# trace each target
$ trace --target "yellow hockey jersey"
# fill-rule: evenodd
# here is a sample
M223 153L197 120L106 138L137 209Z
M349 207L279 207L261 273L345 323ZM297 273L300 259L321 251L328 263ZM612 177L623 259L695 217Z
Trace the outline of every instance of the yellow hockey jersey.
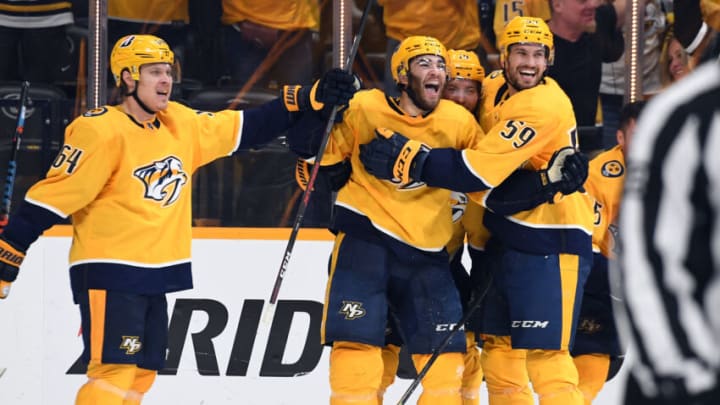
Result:
M85 267L87 280L72 280L93 287L109 287L134 292L156 293L191 288L190 264L191 248L191 203L192 175L198 167L234 152L240 144L243 112L227 111L216 113L198 112L172 101L166 110L157 113L157 119L151 122L137 122L117 106L106 106L89 111L72 122L66 130L65 143L44 179L35 184L27 193L26 200L63 218L71 216L74 231L70 253L71 279L74 270Z
M483 219L485 208L472 200L468 200L466 196L462 193L465 199L465 207L463 215L456 221L454 217L453 228L453 236L447 246L447 250L451 257L456 252L457 252L466 239L469 246L474 249L480 251L484 250L486 242L490 238L490 234L483 224Z
M621 147L618 145L613 148L601 153L590 161L588 178L585 184L585 188L589 195L593 198L594 212L593 248L607 258L611 258L614 244L614 239L612 234L609 230L610 225L615 223L619 210L620 201L622 194L625 175L625 168L624 155Z
M481 122L490 128L474 149L462 151L462 159L469 170L489 188L497 187L517 168L536 170L545 169L553 153L564 146L577 147L576 123L569 99L553 79L547 77L538 85L509 96L501 73L493 73L483 81L483 93ZM564 253L589 254L591 246L590 239L593 230L591 206L580 193L574 193L563 198L557 198L553 204L543 204L531 210L523 211L507 217L485 213L484 222L491 234L500 238L504 244L522 250L541 254ZM484 204L488 192L469 193L470 198Z
M419 0L379 0L378 4L383 7L383 19L388 37L401 41L407 37L415 35L430 36L436 38L449 49L457 49L474 50L480 45L480 31L478 4L475 0L437 0L433 1Z
M223 11L222 16L222 23L228 25L247 20L273 28L283 30L295 30L307 28L315 31L319 31L320 12L318 0L296 0L274 1L240 0L222 0Z
M179 21L185 23L189 23L189 15L188 0L155 0L151 1L143 0L108 0L107 5L108 18L118 20L140 23L168 24Z
M432 147L442 147L460 149L471 147L481 132L473 116L463 107L451 101L441 100L435 109L425 116L412 117L404 114L396 102L378 89L357 92L345 112L341 123L335 125L322 161L322 165L333 164L349 158L352 168L352 173L347 183L338 193L336 204L339 208L335 223L340 230L350 233L349 229L360 229L355 224L368 220L372 225L373 230L412 247L429 252L442 252L452 236L452 213L450 191L446 189L428 187L423 183L417 182L402 186L386 180L381 180L368 173L359 159L359 146L370 142L375 136L374 128L383 127L388 128L409 138L418 140Z
M551 18L550 4L548 0L497 0L495 3L495 10L494 15L493 28L496 38L500 38L504 30L505 25L513 18L517 16L535 17L543 19L545 22Z

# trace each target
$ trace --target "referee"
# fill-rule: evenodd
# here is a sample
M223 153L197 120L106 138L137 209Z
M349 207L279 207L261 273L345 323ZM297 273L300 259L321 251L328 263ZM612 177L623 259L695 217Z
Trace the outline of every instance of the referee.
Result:
M630 346L634 358L624 404L676 404L689 405L720 404L720 61L712 60L700 66L687 77L651 100L640 117L628 156L628 171L620 213L619 270L615 272L614 291L624 299L616 315L622 339Z

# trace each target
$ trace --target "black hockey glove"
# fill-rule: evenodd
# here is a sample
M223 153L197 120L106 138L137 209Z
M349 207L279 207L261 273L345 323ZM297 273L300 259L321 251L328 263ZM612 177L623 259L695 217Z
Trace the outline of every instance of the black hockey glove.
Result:
M341 106L347 104L354 94L361 86L360 80L355 75L346 72L339 68L335 68L325 73L320 80L316 81L312 86L288 85L284 86L283 91L283 100L288 111L294 112L312 110L318 111L322 110L325 105L334 105Z
M583 185L588 175L588 160L586 156L570 147L564 147L555 152L548 163L548 167L538 172L540 176L542 185L550 187L560 192L565 195L571 194L577 191L585 191Z
M347 182L352 172L352 168L350 162L345 160L336 164L327 166L321 166L318 171L314 186L312 191L317 191L323 193L329 193L339 191ZM303 159L298 159L296 163L296 181L299 187L304 191L309 183L314 164L312 164Z
M368 173L380 179L390 180L403 185L415 181L420 181L423 166L430 150L428 146L416 140L410 140L401 134L385 128L377 128L375 132L376 136L369 144L360 145L360 159Z
M25 252L17 248L0 235L0 299L5 299L9 294L11 285L17 277L20 265L21 265L25 257Z

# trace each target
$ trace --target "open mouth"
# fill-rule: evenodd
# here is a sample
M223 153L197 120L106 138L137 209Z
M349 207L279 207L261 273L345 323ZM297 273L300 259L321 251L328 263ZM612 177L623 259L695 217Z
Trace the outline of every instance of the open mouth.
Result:
M425 83L424 88L426 93L431 94L438 95L440 91L440 85L435 83Z

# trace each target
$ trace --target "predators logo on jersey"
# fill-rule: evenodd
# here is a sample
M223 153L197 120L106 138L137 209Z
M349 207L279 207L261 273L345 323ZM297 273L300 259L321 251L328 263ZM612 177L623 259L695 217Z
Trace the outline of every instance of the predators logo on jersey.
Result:
M119 348L126 350L126 354L133 355L137 353L141 350L143 346L138 336L123 336L122 339L121 344Z
M157 161L134 171L134 175L143 182L145 189L144 197L152 199L156 201L164 201L163 206L169 206L177 200L183 187L187 182L188 176L183 170L181 161L177 158L173 156L169 156L159 161Z

